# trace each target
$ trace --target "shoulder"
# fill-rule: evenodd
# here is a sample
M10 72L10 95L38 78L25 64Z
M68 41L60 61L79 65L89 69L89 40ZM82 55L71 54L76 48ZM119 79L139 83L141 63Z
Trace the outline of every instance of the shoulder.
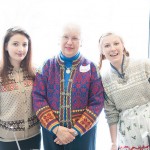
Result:
M139 59L129 58L129 62L131 66L136 67L145 67L146 65L150 66L150 59L146 58L145 59L143 58L144 59Z
M102 81L103 85L107 84L106 85L110 84L111 80L112 80L112 78L110 70L105 71L107 70L105 70L101 72Z
M81 63L83 65L91 65L89 66L97 68L99 66L97 64L90 60L84 57L83 56Z
M80 66L80 70L83 69L83 70L87 70L91 72L91 74L96 76L101 77L100 74L100 72L97 64L90 60L86 58L83 58L83 59Z
M111 70L110 63L108 60L104 60L103 63L102 67L100 71L102 77L103 83L106 79L107 82L109 80L111 75L109 74L111 74Z
M48 69L52 63L53 65L55 61L56 63L56 57L52 57L52 58L45 59L41 65L34 65L34 69L36 73L42 73L44 69L45 70L49 70Z

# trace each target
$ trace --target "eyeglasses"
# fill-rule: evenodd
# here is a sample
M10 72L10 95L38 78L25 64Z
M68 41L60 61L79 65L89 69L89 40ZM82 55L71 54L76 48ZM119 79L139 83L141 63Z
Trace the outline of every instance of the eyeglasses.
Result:
M73 42L78 42L80 39L76 37L63 36L62 35L62 39L64 42L68 42L69 40L69 39Z

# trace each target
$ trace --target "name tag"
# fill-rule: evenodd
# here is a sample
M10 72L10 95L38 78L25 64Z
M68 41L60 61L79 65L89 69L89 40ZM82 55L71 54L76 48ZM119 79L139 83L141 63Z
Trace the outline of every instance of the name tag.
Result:
M90 69L90 64L86 66L82 66L81 64L80 68L80 72L88 72Z

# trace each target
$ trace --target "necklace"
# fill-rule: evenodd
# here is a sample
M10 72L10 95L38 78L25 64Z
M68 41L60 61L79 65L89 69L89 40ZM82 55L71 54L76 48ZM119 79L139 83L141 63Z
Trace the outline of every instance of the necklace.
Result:
M16 78L15 76L17 83L19 83L20 89L21 87L21 92L24 93L25 91L24 83L23 82L23 72L19 70L17 71L18 70L14 70L15 74Z
M71 70L71 68L66 68L66 73L69 74L70 74Z

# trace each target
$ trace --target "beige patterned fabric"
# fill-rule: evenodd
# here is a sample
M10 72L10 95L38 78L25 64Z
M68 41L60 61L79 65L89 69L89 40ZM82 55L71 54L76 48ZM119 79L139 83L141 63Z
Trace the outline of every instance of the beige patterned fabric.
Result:
M33 82L26 72L21 69L19 71L11 70L9 74L9 78L8 82L4 84L1 80L0 83L0 141L6 141L4 142L11 141L15 141L15 139L14 135L16 136L17 140L22 140L30 138L39 134L40 130L39 122L32 108L32 101L31 94Z
M114 124L118 123L119 119L119 113L127 109L134 108L132 107L143 105L149 102L150 102L150 60L136 60L125 57L124 63L123 66L123 71L125 74L124 78L120 78L117 73L115 69L111 68L104 73L102 73L102 80L106 94L105 107L106 119L107 117L108 124Z

